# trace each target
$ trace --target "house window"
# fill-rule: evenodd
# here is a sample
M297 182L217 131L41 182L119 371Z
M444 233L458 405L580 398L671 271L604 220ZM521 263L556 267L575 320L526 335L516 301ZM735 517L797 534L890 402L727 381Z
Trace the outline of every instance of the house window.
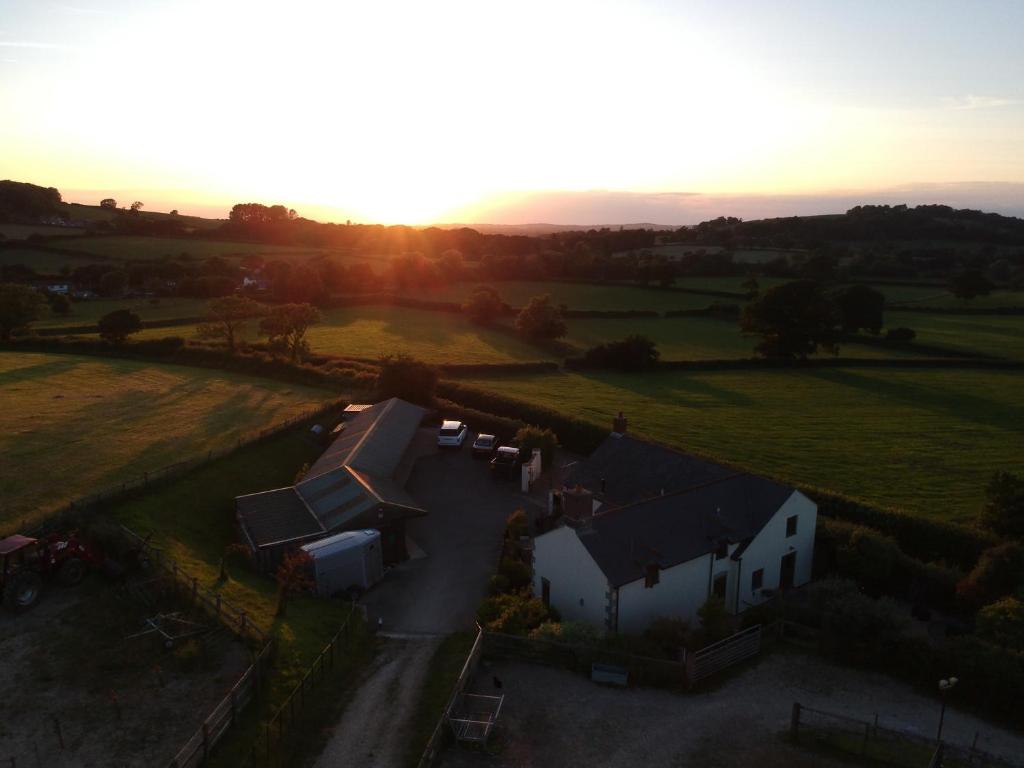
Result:
M726 597L727 585L727 573L722 573L715 576L713 583L712 592L713 596L724 601Z
M659 568L657 564L648 564L645 569L645 588L652 588L659 583Z
M787 518L786 523L786 538L796 535L797 531L797 524L798 516L794 515Z
M751 590L754 591L761 589L763 585L763 581L764 569L756 569L751 575Z

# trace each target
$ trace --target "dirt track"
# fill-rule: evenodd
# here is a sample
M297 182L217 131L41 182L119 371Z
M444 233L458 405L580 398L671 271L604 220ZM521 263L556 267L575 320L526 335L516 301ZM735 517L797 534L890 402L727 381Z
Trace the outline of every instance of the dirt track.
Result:
M401 768L405 765L407 741L402 735L407 733L429 665L430 660L440 641L435 638L393 639L386 642L332 734L327 745L315 764L315 768L356 765L368 768Z

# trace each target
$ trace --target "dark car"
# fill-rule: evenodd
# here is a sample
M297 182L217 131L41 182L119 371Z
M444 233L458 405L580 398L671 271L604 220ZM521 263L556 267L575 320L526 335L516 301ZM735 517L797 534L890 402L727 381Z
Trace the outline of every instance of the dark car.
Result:
M520 463L519 457L520 453L518 448L506 446L503 446L498 448L490 464L491 469L495 476L502 477L513 478L519 469Z
M474 458L491 458L494 454L498 444L497 439L494 435L484 434L479 434L471 447Z

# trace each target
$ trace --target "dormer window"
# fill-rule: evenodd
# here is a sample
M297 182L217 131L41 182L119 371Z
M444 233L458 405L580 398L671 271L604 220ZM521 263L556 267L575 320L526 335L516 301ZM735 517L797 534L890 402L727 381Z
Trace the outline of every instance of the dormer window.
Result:
M659 583L659 566L656 564L648 564L645 568L645 588L652 588Z

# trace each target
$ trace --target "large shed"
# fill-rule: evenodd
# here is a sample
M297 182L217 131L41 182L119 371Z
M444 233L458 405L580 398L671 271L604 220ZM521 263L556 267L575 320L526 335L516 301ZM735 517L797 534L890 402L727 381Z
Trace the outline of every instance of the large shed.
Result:
M250 548L259 571L273 571L287 552L301 545L341 531L373 528L380 531L385 563L394 563L406 559L405 520L427 514L404 490L396 475L427 410L402 400L393 398L359 410L349 411L339 435L312 466L304 479L294 486L236 497L236 516L244 540Z

